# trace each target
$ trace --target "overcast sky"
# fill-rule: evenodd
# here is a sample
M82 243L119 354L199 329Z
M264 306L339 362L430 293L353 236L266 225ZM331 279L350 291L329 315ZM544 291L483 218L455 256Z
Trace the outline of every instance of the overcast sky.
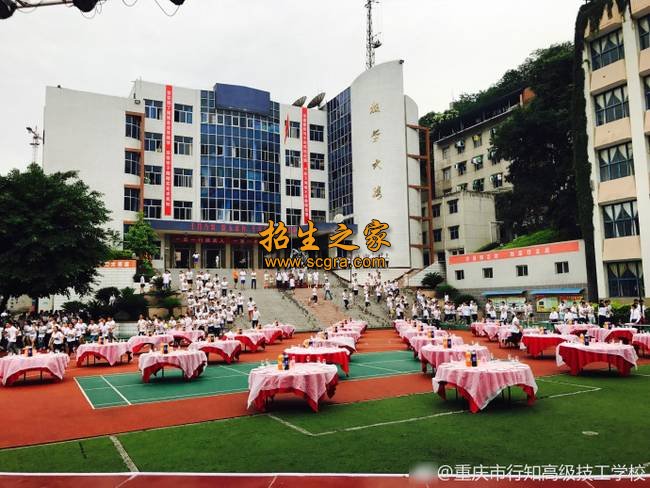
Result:
M343 90L365 67L365 0L187 0L174 17L167 17L153 0L107 0L99 13L89 20L73 7L44 7L27 14L16 12L11 19L0 21L0 175L15 167L25 167L32 157L25 126L41 125L46 85L53 85L115 95L127 96L132 82L136 78L194 88L211 88L215 82L242 84L270 91L274 100L290 103L302 95L311 97L324 90L329 98ZM375 9L375 27L384 45L377 52L377 62L404 58L406 91L419 105L420 114L446 108L454 96L483 89L496 82L507 69L517 66L535 49L572 39L575 17L582 0L544 0L542 11L539 0L383 0ZM170 14L176 8L167 0L157 0Z

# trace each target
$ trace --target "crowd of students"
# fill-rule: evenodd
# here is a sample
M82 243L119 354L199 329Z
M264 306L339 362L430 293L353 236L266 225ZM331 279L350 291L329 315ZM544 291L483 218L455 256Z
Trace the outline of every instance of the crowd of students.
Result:
M87 321L78 315L55 312L50 314L46 313L38 314L24 314L14 318L4 318L0 340L0 354L19 354L25 347L30 347L42 352L48 351L65 353L72 355L80 344L87 342L97 342L101 336L108 341L115 339L117 332L117 325L112 317L102 318L97 321L91 320Z

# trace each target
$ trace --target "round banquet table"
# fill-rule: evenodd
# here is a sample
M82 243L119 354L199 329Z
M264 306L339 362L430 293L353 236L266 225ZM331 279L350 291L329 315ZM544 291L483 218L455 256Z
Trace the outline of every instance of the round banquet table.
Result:
M147 335L135 336L131 337L128 341L132 353L138 353L141 349L147 345L149 345L151 349L156 349L162 344L169 344L173 342L174 338L171 334L163 334L161 335L153 335L149 336Z
M424 346L429 344L433 344L442 346L443 342L449 337L447 336L437 336L432 338L427 335L419 335L411 337L411 338L409 343L414 352L414 358L418 357L420 349ZM451 335L452 342L452 346L455 346L464 344L463 338L455 335Z
M284 336L283 329L279 327L264 327L257 330L264 335L267 346L268 345L274 344L276 340L281 340Z
M10 386L19 378L29 372L37 371L49 373L53 377L62 380L69 362L69 355L62 353L47 353L43 354L35 353L31 357L23 355L10 355L0 358L0 379L4 386Z
M88 362L91 357L102 359L107 361L110 366L114 365L119 361L121 361L123 355L128 355L128 360L131 361L131 345L127 342L104 342L103 344L97 343L85 343L78 346L76 353L76 358L77 366L81 367L83 365L84 359Z
M572 324L556 323L554 326L557 332L564 335L571 334L579 335L588 333L589 330L595 328L599 328L598 326L591 324Z
M320 359L324 360L326 363L339 365L346 375L349 375L349 352L346 348L332 347L302 347L294 346L284 350L284 353L288 354L290 359L294 359L298 363L319 362Z
M171 329L169 332L175 340L185 341L191 343L199 340L205 337L205 332L201 330L189 330Z
M356 352L356 348L355 343L353 339L349 337L335 337L326 339L317 337L310 338L313 347L327 347L342 348L347 349L350 355Z
M589 329L588 334L598 342L608 342L622 340L628 344L632 343L633 335L637 333L637 328L628 327L606 328L599 327Z
M434 336L438 335L442 336L447 334L447 332L442 330L436 330L436 326L423 326L421 329L417 327L409 327L401 329L399 333L400 337L402 338L404 343L409 344L411 337L419 335L428 335L428 331Z
M498 336L499 330L503 327L498 323L487 323L483 325L483 331L490 341L498 340Z
M638 333L634 335L632 341L632 345L638 347L642 351L650 351L650 333Z
M197 341L192 343L188 346L188 350L193 351L203 351L206 355L207 358L210 353L215 353L222 357L225 362L229 364L234 361L238 361L242 346L238 340L217 340L213 341Z
M272 400L275 395L281 393L292 393L305 399L313 411L317 412L319 403L326 395L330 398L334 395L338 379L337 366L319 363L296 363L290 370L278 370L276 365L255 368L249 373L248 384L249 388L248 407L254 406L258 411L266 411L267 400Z
M505 388L515 386L521 387L528 397L528 405L533 404L536 399L537 385L531 369L528 365L514 361L494 361L482 362L476 367L466 366L464 361L443 363L437 368L435 376L432 381L434 391L445 400L447 387L456 388L461 395L468 400L471 412L476 413L481 410Z
M633 346L615 343L601 343L595 342L587 346L579 342L575 342L569 343L565 342L557 346L556 351L556 361L558 366L566 365L569 366L571 375L577 375L587 364L595 362L604 362L616 368L621 376L628 376L630 372L631 367L635 366L638 358Z
M349 320L345 321L339 321L338 323L332 324L340 327L355 330L363 334L367 328L367 322L358 320Z
M241 342L244 346L244 351L249 350L252 352L256 352L260 348L265 349L266 339L264 334L255 330L247 329L240 334L231 332L226 333L225 335L227 338L236 340Z
M267 324L262 327L265 328L272 328L279 327L283 332L283 339L291 338L293 335L295 331L295 326L288 324L278 323L277 325L275 324Z
M525 348L530 356L541 356L544 350L551 347L555 347L564 342L574 342L578 340L577 336L570 334L565 335L559 334L538 334L527 334L522 337L521 344L521 349Z
M143 353L139 358L139 369L142 373L142 378L145 383L149 382L150 377L166 366L173 367L181 370L185 379L188 380L198 377L203 371L207 364L207 356L203 351L191 350L179 350L175 351L171 351L166 354L159 352L155 352Z
M350 330L342 331L344 330L339 329L335 332L333 326L327 329L328 337L349 337L353 339L355 343L359 341L361 335L359 332Z
M444 363L455 361L465 361L465 353L475 351L477 355L478 360L486 362L490 360L490 352L487 347L479 345L464 344L455 346L451 348L444 348L439 345L428 344L423 346L420 350L418 357L421 363L423 372L427 373L427 365L430 364L434 370Z

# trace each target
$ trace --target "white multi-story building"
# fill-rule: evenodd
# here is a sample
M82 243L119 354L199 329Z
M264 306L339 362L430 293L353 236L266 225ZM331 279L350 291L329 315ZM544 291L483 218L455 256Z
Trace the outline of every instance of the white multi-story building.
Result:
M388 255L391 268L422 268L422 235L420 223L411 216L419 215L422 187L419 150L418 112L416 104L404 94L402 60L381 64L361 74L349 87L323 105L317 98L305 108L303 99L291 105L274 102L269 92L248 87L216 83L212 89L193 89L136 80L129 96L119 97L48 86L46 93L43 165L47 172L75 170L92 189L102 193L111 215L110 228L123 234L142 211L160 237L160 252L154 263L158 268L189 267L192 254L200 253L200 267L263 266L258 233L267 227L268 221L282 221L288 226L293 248L301 247L296 230L310 218L318 227L317 242L323 256L336 254L337 248L328 248L329 236L342 221L354 232L348 241L359 246L358 254L369 254L363 230L374 218L389 225L388 238L392 245L377 252Z
M593 212L594 244L598 293L602 297L642 297L647 295L643 277L650 275L650 184L649 180L650 90L650 0L631 0L629 7L622 15L618 10L615 1L611 17L606 10L599 25L585 31L584 61L588 154L592 166L591 185L595 207Z

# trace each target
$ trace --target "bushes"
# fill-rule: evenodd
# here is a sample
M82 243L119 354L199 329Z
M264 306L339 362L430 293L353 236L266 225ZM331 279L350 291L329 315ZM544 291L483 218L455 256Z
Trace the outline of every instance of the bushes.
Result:
M446 283L441 283L436 289L436 295L440 298L444 298L444 295L449 295L449 300L454 301L459 295L458 290L454 287Z
M109 250L107 260L116 260L129 259L133 259L133 252L129 250L113 248Z
M484 252L492 250L500 246L500 243L498 242L493 242L488 244L487 244L477 249L476 252Z
M144 275L146 281L150 281L155 274L155 271L151 263L147 261L139 260L137 264L137 268L133 278L134 282L139 282L142 275Z
M80 301L76 300L74 301L68 301L62 304L62 308L64 312L71 314L78 314L82 310L86 309L86 305Z
M467 294L461 294L456 297L455 296L454 302L457 307L463 303L469 304L472 301L477 302L477 301L474 296Z
M178 298L173 296L169 296L162 299L159 303L160 307L164 308L168 310L170 316L172 315L175 308L181 307L181 300Z
M500 247L500 249L506 249L543 244L560 241L560 236L557 230L549 228L518 237L506 244Z
M138 318L140 314L145 315L147 314L148 304L143 294L136 294L134 289L128 287L121 290L121 295L115 305L116 311L116 315L120 312L124 312L130 320L134 320Z
M439 273L435 272L430 272L425 275L422 280L421 283L424 288L430 289L434 289L445 280L443 278Z
M108 304L113 296L117 299L120 295L120 290L116 287L106 287L97 290L94 295L95 299L101 302L101 303Z

